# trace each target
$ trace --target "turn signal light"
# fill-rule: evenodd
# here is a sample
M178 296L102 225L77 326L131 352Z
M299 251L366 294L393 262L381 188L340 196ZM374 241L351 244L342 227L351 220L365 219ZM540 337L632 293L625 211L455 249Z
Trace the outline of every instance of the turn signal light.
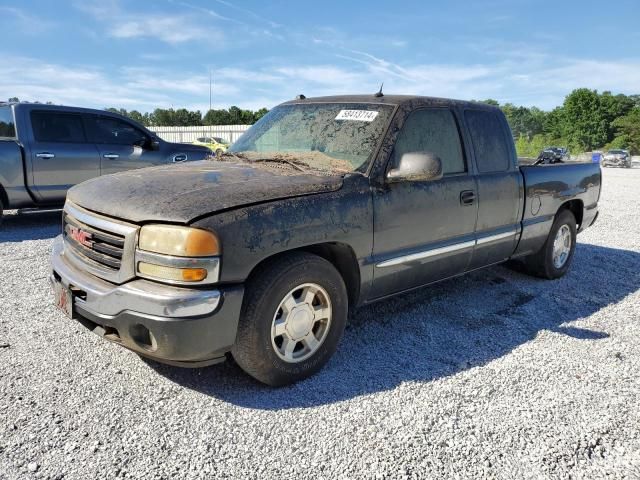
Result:
M179 282L199 282L203 280L207 277L207 270L203 268L179 268L156 265L144 262L138 262L138 270L141 274L164 280Z

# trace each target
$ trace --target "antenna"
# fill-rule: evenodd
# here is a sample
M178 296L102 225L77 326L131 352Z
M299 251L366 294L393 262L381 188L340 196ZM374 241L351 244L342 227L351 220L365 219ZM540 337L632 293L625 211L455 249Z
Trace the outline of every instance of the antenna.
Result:
M379 91L374 94L374 97L378 98L384 96L383 92L382 91L384 83L385 82L383 82L380 87Z

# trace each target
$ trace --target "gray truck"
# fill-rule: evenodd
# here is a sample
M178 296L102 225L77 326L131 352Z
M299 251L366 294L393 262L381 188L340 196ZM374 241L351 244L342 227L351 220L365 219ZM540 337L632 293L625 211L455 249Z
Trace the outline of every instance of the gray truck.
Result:
M158 138L146 128L123 116L104 111L81 108L36 104L17 103L13 104L0 104L0 223L4 209L61 207L64 203L67 190L73 185L101 175L153 165L204 159L210 152L205 146L168 143Z
M247 373L268 385L284 385L304 378L319 370L334 353L342 336L350 309L510 259L520 259L529 273L553 280L567 273L574 255L577 233L592 225L597 216L602 173L598 164L566 164L519 167L508 122L498 108L482 104L425 97L362 95L300 99L277 106L245 133L219 160L121 173L90 180L71 189L63 212L63 234L53 242L51 279L57 305L67 316L78 320L95 333L144 356L175 365L195 367L223 361L230 354Z

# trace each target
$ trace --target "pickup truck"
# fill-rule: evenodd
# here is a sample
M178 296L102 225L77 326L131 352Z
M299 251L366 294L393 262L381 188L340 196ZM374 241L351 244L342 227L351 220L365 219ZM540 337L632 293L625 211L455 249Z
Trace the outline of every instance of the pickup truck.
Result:
M218 160L124 172L91 180L70 189L63 213L63 234L53 242L51 279L57 306L69 317L79 320L96 334L147 357L173 365L197 367L220 362L230 355L249 375L271 386L285 385L307 377L324 366L339 345L350 309L510 259L521 259L528 272L551 280L566 274L574 256L577 234L596 221L602 174L598 164L566 164L519 167L509 126L499 108L477 103L412 96L376 95L299 98L277 106L254 125Z
M61 207L64 203L67 191L71 186L97 176L146 166L203 159L211 152L204 146L168 143L158 138L144 127L121 115L99 110L38 104L15 103L11 104L0 104L0 223L4 209Z

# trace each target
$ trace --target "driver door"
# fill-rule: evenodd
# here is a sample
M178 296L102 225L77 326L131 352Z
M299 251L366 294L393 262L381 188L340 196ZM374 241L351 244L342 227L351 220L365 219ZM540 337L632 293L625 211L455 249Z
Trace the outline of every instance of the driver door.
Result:
M398 136L391 159L391 168L397 166L401 156L409 152L428 152L436 155L442 160L443 176L440 180L424 181L407 180L388 184L374 193L374 281L372 287L372 298L378 298L431 283L464 272L469 264L475 242L474 238L478 207L475 178L470 175L455 113L447 108L425 108L411 113Z
M133 169L143 168L164 163L164 158L160 151L149 148L150 138L145 132L125 120L109 116L87 115L86 119L88 132L91 140L96 144L100 155L100 171L102 175Z

